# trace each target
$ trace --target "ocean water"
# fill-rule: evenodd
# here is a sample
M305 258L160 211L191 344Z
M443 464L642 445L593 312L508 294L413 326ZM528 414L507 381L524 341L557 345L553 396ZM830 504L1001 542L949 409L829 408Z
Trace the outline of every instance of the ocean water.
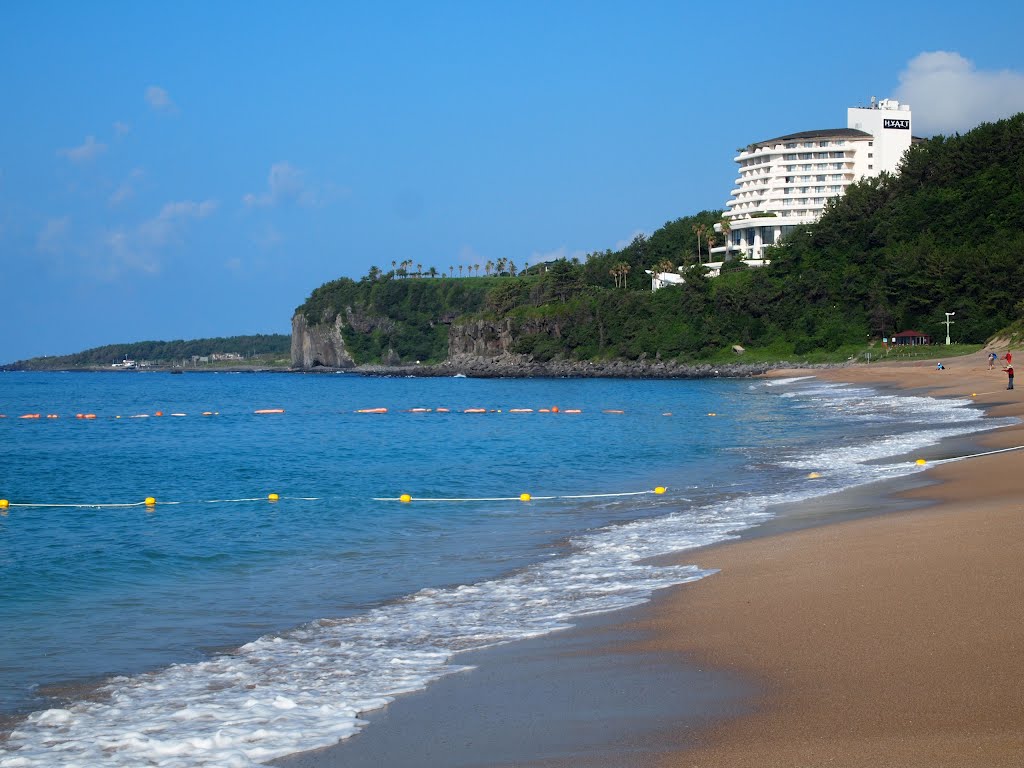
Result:
M0 375L0 496L12 504L0 513L0 713L11 731L0 743L0 766L246 766L346 739L363 725L358 715L460 669L458 652L557 631L584 615L641 604L654 590L708 576L695 566L651 566L645 558L726 540L800 500L920 469L905 454L947 438L1002 426L966 401L903 396L813 379L664 381L363 378L350 375L136 373Z

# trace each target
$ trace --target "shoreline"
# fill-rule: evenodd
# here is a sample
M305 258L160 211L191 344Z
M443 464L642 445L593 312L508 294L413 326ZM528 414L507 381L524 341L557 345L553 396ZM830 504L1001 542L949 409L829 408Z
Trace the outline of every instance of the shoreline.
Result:
M753 625L749 602L754 591L765 601L784 584L783 601L798 606L820 579L813 554L825 541L841 551L831 552L825 565L843 561L843 543L874 530L883 540L911 520L935 521L949 492L949 472L974 474L975 461L1013 462L1021 457L1008 453L929 468L928 472L885 480L802 502L764 525L742 532L738 540L682 553L675 560L720 570L718 574L657 593L650 603L627 611L595 617L564 633L477 652L459 662L479 665L474 671L442 679L423 691L401 697L380 712L367 713L373 727L338 745L273 761L273 765L301 768L390 764L391 755L413 750L419 766L532 766L536 768L605 768L628 765L679 768L683 766L944 765L927 745L934 731L929 725L923 736L901 752L890 743L858 735L864 721L876 722L879 717L828 704L846 700L861 683L855 671L833 684L829 664L822 665L809 688L822 692L812 706L836 716L816 740L802 724L808 714L793 704L798 691L787 687L790 666L807 649L778 637L779 658L761 660L756 654L759 638L769 637L775 618L771 610L757 615L767 626ZM933 370L930 363L916 361L878 368L842 368L810 374L832 381L869 384L877 388L939 397L971 395L962 376L916 381L913 376ZM1011 726L1003 726L1002 737L974 738L968 748L982 757L969 762L949 739L941 741L951 767L1016 765L1024 745ZM1019 425L945 441L919 453L930 461L1024 443L1024 427ZM1024 410L1004 397L1002 371L984 372L991 384L975 399L988 416L1024 415ZM514 756L492 746L494 727L480 711L496 711L507 729L529 730L531 750ZM592 705L584 698L595 690L592 667L578 667L581 657L599 665L603 684L622 693L621 701ZM809 570L796 576L777 571L780 551L791 549ZM577 730L574 746L554 745L546 738L551 728L572 730L584 721L588 730ZM423 719L430 723L440 707L446 723L462 723L450 733L424 735ZM856 638L872 633L874 624L847 625L846 647L863 648ZM645 691L661 704L659 712L637 711L633 689ZM561 712L551 707L559 696L555 679L573 692ZM793 626L797 636L820 617L800 616ZM674 700L663 697L665 686L693 694ZM550 694L523 693L524 678ZM1003 701L1007 720L1024 709ZM789 737L777 736L787 716L794 731ZM708 693L708 710L694 709L695 700ZM912 640L920 631L908 618L905 625ZM891 718L902 735L908 718ZM719 620L724 614L733 622L724 631ZM980 362L970 364L972 375L982 374ZM809 375L804 369L774 375ZM901 592L900 583L886 583L885 588ZM530 670L543 662L543 677ZM624 718L631 724L627 733L620 730ZM852 601L846 593L837 605ZM609 666L609 657L625 661ZM489 690L496 683L507 692Z
M718 575L662 594L635 628L650 632L653 640L633 646L637 653L673 650L760 682L761 693L752 701L753 711L708 728L701 747L671 751L645 764L662 768L733 766L936 766L992 768L1019 765L1024 753L1024 612L1018 594L1024 563L1024 521L1019 514L1024 485L1019 471L1021 456L1016 451L975 457L934 467L923 475L930 483L898 493L897 498L919 508L719 545L700 552L697 565L721 569ZM971 396L991 416L1024 416L1024 406L1006 391L1003 371L989 371L979 353L952 372L907 365L819 373L827 380L927 391L931 397ZM1024 445L1024 424L980 434L971 440L987 451Z

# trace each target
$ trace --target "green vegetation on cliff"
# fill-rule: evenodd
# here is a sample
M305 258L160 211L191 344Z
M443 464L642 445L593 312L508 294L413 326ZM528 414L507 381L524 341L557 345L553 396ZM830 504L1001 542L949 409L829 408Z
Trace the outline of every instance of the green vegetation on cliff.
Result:
M832 200L818 223L798 229L770 253L771 266L751 269L738 262L727 263L721 277L708 278L698 260L707 261L707 238L721 213L708 211L670 222L647 238L639 236L622 251L589 254L584 263L562 260L532 267L525 276L457 279L398 279L375 270L360 282L340 280L319 288L299 310L311 322L323 322L345 312L344 339L358 363L394 358L437 361L445 356L449 324L474 320L500 322L513 339L512 351L529 354L540 360L660 357L690 360L714 358L736 343L780 358L863 348L866 341L909 328L942 338L946 312L956 312L952 336L960 342L981 343L1024 313L1024 114L976 128L963 136L933 138L910 148L899 176L884 175L852 185L843 197ZM686 267L685 284L651 292L648 270L662 271L668 265Z
M42 357L15 363L9 368L25 370L66 370L78 368L107 368L125 358L160 365L180 364L195 357L207 357L218 354L236 354L250 364L271 365L290 357L290 336L282 334L253 335L191 340L159 341L148 341L100 346L70 355Z

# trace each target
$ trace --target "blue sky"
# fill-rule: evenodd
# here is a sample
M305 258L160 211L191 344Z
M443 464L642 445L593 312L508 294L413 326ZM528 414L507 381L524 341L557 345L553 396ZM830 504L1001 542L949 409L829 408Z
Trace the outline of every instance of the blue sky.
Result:
M407 260L442 269L506 258L521 264L618 247L682 215L723 207L735 176L735 148L790 131L845 126L846 107L866 104L871 96L900 98L913 106L915 135L950 133L1024 110L1024 14L1019 3L1000 2L968 14L961 3L787 3L578 2L284 3L254 2L8 2L0 6L0 362L130 341L289 332L292 312L322 282Z

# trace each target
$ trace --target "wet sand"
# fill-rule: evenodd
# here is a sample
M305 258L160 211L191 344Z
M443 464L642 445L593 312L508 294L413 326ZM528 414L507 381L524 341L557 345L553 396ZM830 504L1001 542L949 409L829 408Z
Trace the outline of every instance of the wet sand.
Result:
M985 768L1024 765L1024 495L1024 451L1012 451L940 465L924 475L935 483L902 494L905 498L933 502L923 508L754 539L687 554L686 561L721 569L718 575L664 594L635 628L655 634L637 650L687 653L709 665L760 681L752 712L710 728L703 746L654 757L648 765L670 767L875 766ZM844 369L820 373L822 378L926 389L936 396L972 397L993 416L1024 416L1024 410L1001 370L989 371L982 354L950 361L946 371L936 371L934 362ZM1024 445L1024 429L1016 425L978 438L988 450Z

